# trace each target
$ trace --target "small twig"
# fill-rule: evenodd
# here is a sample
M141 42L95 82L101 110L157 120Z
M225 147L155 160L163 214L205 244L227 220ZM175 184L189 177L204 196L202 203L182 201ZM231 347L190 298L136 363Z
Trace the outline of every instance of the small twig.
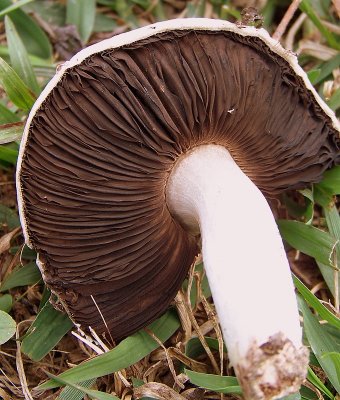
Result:
M192 307L191 303L191 299L190 296L192 288L194 276L195 269L196 263L196 259L195 259L190 268L189 272L188 279L187 296L187 304L191 307ZM197 303L197 298L196 301Z
M200 296L202 292L202 286L203 280L205 276L205 273L204 268L202 272L196 271L194 273L195 282L196 290L197 295L196 298L195 306L191 308L194 314L197 311L198 307L198 306L201 302Z
M105 319L96 301L93 296L92 294L91 296L90 296L98 311L102 319L107 331L110 338L112 342L111 344L114 345L115 341L113 339L111 335L110 329L109 329Z
M297 52L300 56L302 54L314 57L315 58L322 61L327 61L338 54L338 51L322 44L311 40L303 39L304 40L300 40L298 50L297 48Z
M114 390L117 395L121 398L123 391L131 387L131 385L127 380L125 374L124 376L125 370L120 370L122 371L118 371L114 372Z
M305 20L307 16L305 13L303 13L299 15L299 16L294 23L293 23L286 36L285 44L285 48L289 50L293 50L293 48L295 40L296 33L297 33Z
M25 400L34 400L32 396L28 387L27 381L24 369L22 357L21 352L21 344L19 338L20 337L19 332L19 328L21 323L17 324L16 337L17 348L16 357L16 362L17 370L22 389L23 394L25 398Z
M52 26L51 25L51 24L44 20L39 14L34 12L33 14L32 12L32 16L35 21L47 34L52 41L55 41L57 38Z
M207 371L206 365L203 363L190 358L190 357L186 356L180 349L174 347L170 347L169 349L168 347L168 352L171 357L173 357L178 360L183 364L188 367L192 370L198 372L202 372L206 373Z
M186 309L185 303L186 299L182 291L183 290L179 290L175 298L175 303L176 307L181 323L182 328L184 332L183 344L184 343L185 344L190 340L192 331L192 327L190 319L187 312L187 307Z
M216 374L220 376L220 370L218 365L206 341L194 316L191 309L188 304L185 304L189 316L193 327L200 341L210 360Z
M152 11L154 10L157 5L158 1L159 0L151 0L151 1L147 9L146 9L142 12L139 14L139 18L151 17L153 19Z
M324 399L321 393L318 389L319 388L317 388L306 380L303 384L311 390L317 395L318 399L322 400Z
M204 14L204 18L212 18L213 14L213 6L210 2L206 2L205 7Z
M89 330L92 336L98 343L104 351L105 352L109 352L110 350L101 339L96 332L92 327L89 327Z
M322 304L332 312L339 318L339 313L329 299L325 300L319 299ZM327 320L326 323L328 323ZM321 324L321 321L320 322Z
M201 292L201 297L202 303L209 320L211 320L213 324L216 334L218 341L219 348L220 362L220 374L222 377L223 373L223 366L224 348L224 344L221 329L219 325L218 317L217 317L216 313L212 308L203 294Z
M298 261L300 258L300 251L298 250L296 250L294 258L294 261Z
M160 360L155 363L150 365L150 367L143 373L142 380L145 382L147 382L147 380L151 381L155 381L155 377L158 371L162 364L162 360ZM147 379L148 378L150 379Z
M90 341L85 337L85 338L80 335L77 333L73 331L70 333L77 338L79 340L85 344L98 354L103 354L104 352L103 350Z
M340 33L340 26L336 24L330 22L323 19L321 19L322 24L330 31L335 33L339 35Z
M190 269L188 283L187 294L186 292L187 297L186 301L183 302L183 304L186 309L186 314L189 318L192 325L200 341L208 356L215 371L215 373L220 374L220 370L214 357L205 339L195 318L192 307L190 298L190 294L192 289L193 281L195 274L195 266L197 261L197 257ZM200 284L197 288L197 296L196 303L198 302L201 294Z
M324 281L320 281L322 282L319 282L313 286L310 290L312 294L314 294L318 292L319 290L327 288L327 287Z
M152 337L159 345L163 350L165 354L168 364L171 373L172 373L175 383L182 389L184 389L184 385L178 380L177 376L172 359L171 358L169 355L168 351L162 342L150 329L146 328L144 328L144 331Z
M15 356L8 353L0 350L0 354L1 354L7 357L15 359L16 358ZM0 367L0 372L2 371Z
M293 0L282 19L277 28L272 36L275 40L279 41L284 33L285 33L287 27L289 23L293 17L300 4L301 0Z
M15 389L19 390L19 389L11 379L5 372L1 367L0 370L0 371L4 377L8 380L8 383L9 381L14 388L15 386ZM13 357L12 355L11 357ZM15 356L14 358L16 358Z

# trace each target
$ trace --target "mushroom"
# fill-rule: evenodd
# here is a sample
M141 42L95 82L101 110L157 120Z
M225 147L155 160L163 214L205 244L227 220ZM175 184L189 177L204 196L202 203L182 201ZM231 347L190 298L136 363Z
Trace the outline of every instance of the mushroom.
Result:
M46 283L57 296L72 319L84 327L91 326L99 332L109 329L114 338L123 338L149 323L165 311L174 297L202 245L203 259L230 359L247 399L274 399L298 390L306 374L308 353L302 343L298 312L288 262L274 218L264 196L272 196L285 190L299 188L320 180L324 171L339 162L339 124L334 114L317 94L292 53L285 50L262 29L235 25L226 21L203 19L178 19L155 24L113 37L82 50L60 68L37 100L29 116L20 150L17 172L18 203L26 243L38 252L38 263Z

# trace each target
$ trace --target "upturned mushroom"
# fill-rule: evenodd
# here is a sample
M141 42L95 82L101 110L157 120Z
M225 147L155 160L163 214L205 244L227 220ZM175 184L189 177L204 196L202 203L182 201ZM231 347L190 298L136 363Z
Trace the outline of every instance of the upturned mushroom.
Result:
M224 21L204 19L181 19L154 24L104 41L84 49L61 67L42 93L30 113L21 145L17 171L18 204L26 243L38 252L38 263L46 283L57 296L72 319L83 327L91 326L99 332L106 330L103 318L113 337L121 338L141 328L163 313L174 297L196 255L202 251L206 271L231 362L247 399L275 399L298 390L306 375L308 352L302 343L298 311L288 262L274 218L264 196L270 196L288 189L300 188L320 180L324 171L339 162L339 124L335 116L315 91L292 53L285 50L262 29L235 25Z

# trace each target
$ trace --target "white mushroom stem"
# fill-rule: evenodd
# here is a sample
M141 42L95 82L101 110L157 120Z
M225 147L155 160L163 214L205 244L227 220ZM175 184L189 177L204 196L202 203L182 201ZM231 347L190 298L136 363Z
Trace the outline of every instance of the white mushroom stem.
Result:
M201 232L204 264L231 363L234 367L246 398L254 400L261 399L275 399L297 391L305 377L308 360L308 352L302 345L302 334L290 268L279 232L270 208L261 192L241 170L224 147L216 145L202 145L189 152L178 161L171 174L167 186L167 203L172 214L192 233Z

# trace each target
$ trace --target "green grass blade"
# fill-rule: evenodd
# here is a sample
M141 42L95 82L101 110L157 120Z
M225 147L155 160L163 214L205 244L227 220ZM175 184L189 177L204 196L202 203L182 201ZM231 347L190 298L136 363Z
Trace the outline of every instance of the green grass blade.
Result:
M328 358L327 357L331 358L332 361L335 369L336 371L337 379L339 383L340 381L340 353L338 352L331 352L323 355L324 358Z
M317 186L327 187L333 191L333 194L340 194L340 166L336 166L331 169L325 172L322 180Z
M334 298L335 299L338 294L337 292L337 288L340 287L340 275L338 278L338 283L336 283L335 274L336 270L333 269L328 266L330 265L325 265L321 263L317 262L318 267L330 291Z
M320 400L320 399L316 393L312 390L309 388L305 386L302 386L300 390L302 400Z
M236 378L231 376L222 376L210 374L200 373L192 371L185 369L185 373L189 378L191 383L197 386L220 393L226 393L241 394L242 392L240 387Z
M323 356L328 353L340 352L340 346L327 331L325 326L321 325L314 315L312 313L305 302L305 301L299 298L299 305L303 315L305 332L309 343L313 352L325 373L332 384L337 391L340 392L340 382L337 377L337 372L332 360L332 359Z
M335 367L336 372L336 376L337 376L339 383L340 381L340 353L335 353L334 351L330 353L325 353L323 356L324 358L329 357L331 358Z
M296 393L280 398L280 400L301 400L301 396L300 393Z
M199 0L195 2L188 2L186 7L187 13L186 11L186 16L191 18L192 17L197 17L195 18L201 17L205 16L204 15L206 4L206 0Z
M329 9L331 6L331 1L333 0L309 0L311 5L316 13L318 14L320 18L324 19L328 19L330 18Z
M230 16L234 18L232 19L239 20L241 19L241 15L239 10L234 6L233 6L230 4L223 4L221 6L219 18L225 20L230 20Z
M24 127L24 123L22 122L15 122L17 123L12 123L8 124L0 125L0 144L4 144L13 142L14 141L20 140L22 136Z
M7 294L0 296L0 310L5 312L7 313L11 310L13 302L13 299L11 295L10 294Z
M41 0L39 1L35 1L26 6L25 7L25 11L29 13L33 13L39 16L42 20L47 21L52 25L57 26L65 26L66 22L66 10L65 1L59 2L61 1L45 1Z
M87 395L92 399L99 400L120 400L119 398L113 395L102 392L95 390L88 389L80 385L76 384L74 384L65 379L63 379L50 373L46 372L49 378L50 378L62 385L67 385L82 392Z
M152 351L159 347L158 343L148 334L143 329L122 341L119 345L109 352L96 357L59 375L59 377L74 383L106 375L128 367L134 364L146 356ZM168 310L161 318L149 325L149 329L154 333L157 338L163 342L166 340L179 328L180 324L177 315L173 310ZM43 384L38 387L39 390L44 390L61 386L58 382L52 380Z
M29 3L33 1L34 0L19 0L14 3L15 4L9 5L9 6L5 8L0 11L0 17L2 17L8 14Z
M211 296L211 292L206 274L205 273L201 282L201 289L202 293L206 298ZM197 286L194 284L191 289L190 296L190 303L191 305L195 305L197 300L198 295L197 290ZM195 272L197 272L202 273L204 266L203 268L203 263L201 263L195 266ZM183 290L187 290L188 282L189 281L185 280L182 285Z
M41 274L35 262L31 262L22 267L14 269L8 277L4 280L0 286L0 292L3 292L13 288L22 286L31 285L35 284L41 280Z
M47 59L44 59L34 55L30 54L28 54L29 59L32 66L34 67L47 68L52 71L56 72L56 65L53 64L51 60ZM9 59L9 50L7 46L4 46L0 45L0 57L4 58L5 60ZM18 31L18 29L16 26L16 30ZM25 43L25 47L26 49L26 45Z
M111 17L105 14L100 13L96 13L96 15L93 28L93 32L112 32L116 27L117 29L117 22Z
M340 217L339 213L335 205L333 207L325 209L324 212L327 225L328 229L331 234L336 240L340 242ZM339 244L338 242L337 247L339 250L339 255L338 253L339 260L340 262L340 243Z
M32 249L31 249L25 245L23 249L22 246L12 246L9 251L13 255L17 253L17 251L20 251L21 257L21 258L26 260L35 261L37 257L37 253ZM20 223L20 221L18 225L19 227Z
M304 218L304 222L309 225L312 223L314 215L314 195L312 190L308 189L304 189L299 192L306 198L306 204L304 212L301 216L305 217Z
M11 164L15 165L17 161L18 154L18 150L8 147L5 145L1 145L0 148L0 161L4 161Z
M33 105L36 99L34 95L17 74L12 67L11 67L0 57L0 84L4 89L11 101L20 108L26 111L29 111Z
M14 123L20 121L20 118L13 112L7 108L7 107L0 103L0 124Z
M196 358L205 353L205 350L199 338L195 337L196 338L191 338L187 343L185 347L185 355L186 355L190 358ZM217 339L209 337L204 337L205 340L210 349L217 351L219 350L219 344ZM227 353L227 350L225 346L224 349L225 353Z
M277 7L276 0L267 0L262 10L261 9L261 13L264 19L264 27L267 29L273 26L273 20L275 15L276 7Z
M325 320L330 324L334 326L335 328L340 329L340 319L333 314L322 304L314 294L310 292L306 286L294 275L293 276L294 283L297 288L301 294L311 307L313 307L317 311L321 318Z
M0 345L6 342L15 334L16 330L16 324L15 322L10 315L3 311L0 311Z
M153 9L153 14L155 17L157 21L163 21L167 19L167 18L163 3L161 0L157 0L155 5Z
M330 233L337 241L337 243L334 249L333 258L336 269L329 271L329 269L321 271L330 290L334 297L334 298L338 300L338 304L340 304L340 275L339 271L340 267L340 216L337 207L333 205L331 208L327 207L323 210L325 217L328 229Z
M319 204L325 208L331 207L333 205L334 201L334 197L333 192L330 188L321 186L319 185L315 185L313 193L314 193L314 196L315 202Z
M331 97L328 102L327 102L330 108L335 112L340 108L340 89L337 89Z
M340 53L335 56L326 62L324 62L320 68L320 74L311 82L315 85L323 81L331 75L333 71L339 67L340 63Z
M52 56L52 47L50 41L45 33L33 19L28 16L25 12L17 7L10 14L11 19L15 25L20 37L23 42L25 47L29 53L44 59L50 59ZM10 0L0 0L0 10L5 10L3 9L10 6L14 6ZM21 2L17 2L14 4L16 5Z
M318 80L321 73L321 69L313 69L315 70L310 70L307 74L307 75L309 79L312 84L316 84L314 83Z
M13 68L22 79L29 88L36 94L40 94L40 89L25 47L14 25L9 16L5 16L5 27L8 46L11 63Z
M134 13L133 12L133 4L131 1L123 0L115 0L110 7L116 11L121 19L128 23L131 28L136 28L139 26L139 22Z
M278 223L279 229L283 238L293 247L314 258L318 261L326 265L332 266L332 256L336 240L326 232L312 226L296 221L284 220L280 220Z
M307 377L308 381L312 383L318 390L329 398L333 400L334 400L334 397L327 387L324 384L318 377L310 367L308 369Z
M5 206L2 204L0 204L0 226L2 229L4 225L10 230L12 230L19 226L20 226L20 221L18 216L16 212L10 208Z
M76 26L81 39L85 43L87 42L93 30L94 26L95 19L96 13L96 2L93 0L68 0L67 3L66 16L66 20L68 24Z
M48 301L40 311L23 340L21 350L34 361L39 361L58 344L62 337L72 328L73 324L72 322L66 314L56 310L49 301Z
M84 393L81 391L70 386L66 386L61 392L57 398L55 399L58 400L82 400L84 397ZM97 379L92 379L79 383L76 384L84 388L90 388L95 384L96 380Z
M340 46L339 43L333 34L327 29L314 11L313 7L311 5L309 0L302 0L300 4L300 8L302 12L306 13L309 18L317 28L324 37L330 46L335 49L340 50Z
M314 212L313 205L314 207L314 199L310 200L310 196L307 194L311 192L309 189L299 191L305 198L304 204L301 204L285 194L282 195L282 200L290 216L291 216L295 219L299 219L304 218L304 221L309 221Z

